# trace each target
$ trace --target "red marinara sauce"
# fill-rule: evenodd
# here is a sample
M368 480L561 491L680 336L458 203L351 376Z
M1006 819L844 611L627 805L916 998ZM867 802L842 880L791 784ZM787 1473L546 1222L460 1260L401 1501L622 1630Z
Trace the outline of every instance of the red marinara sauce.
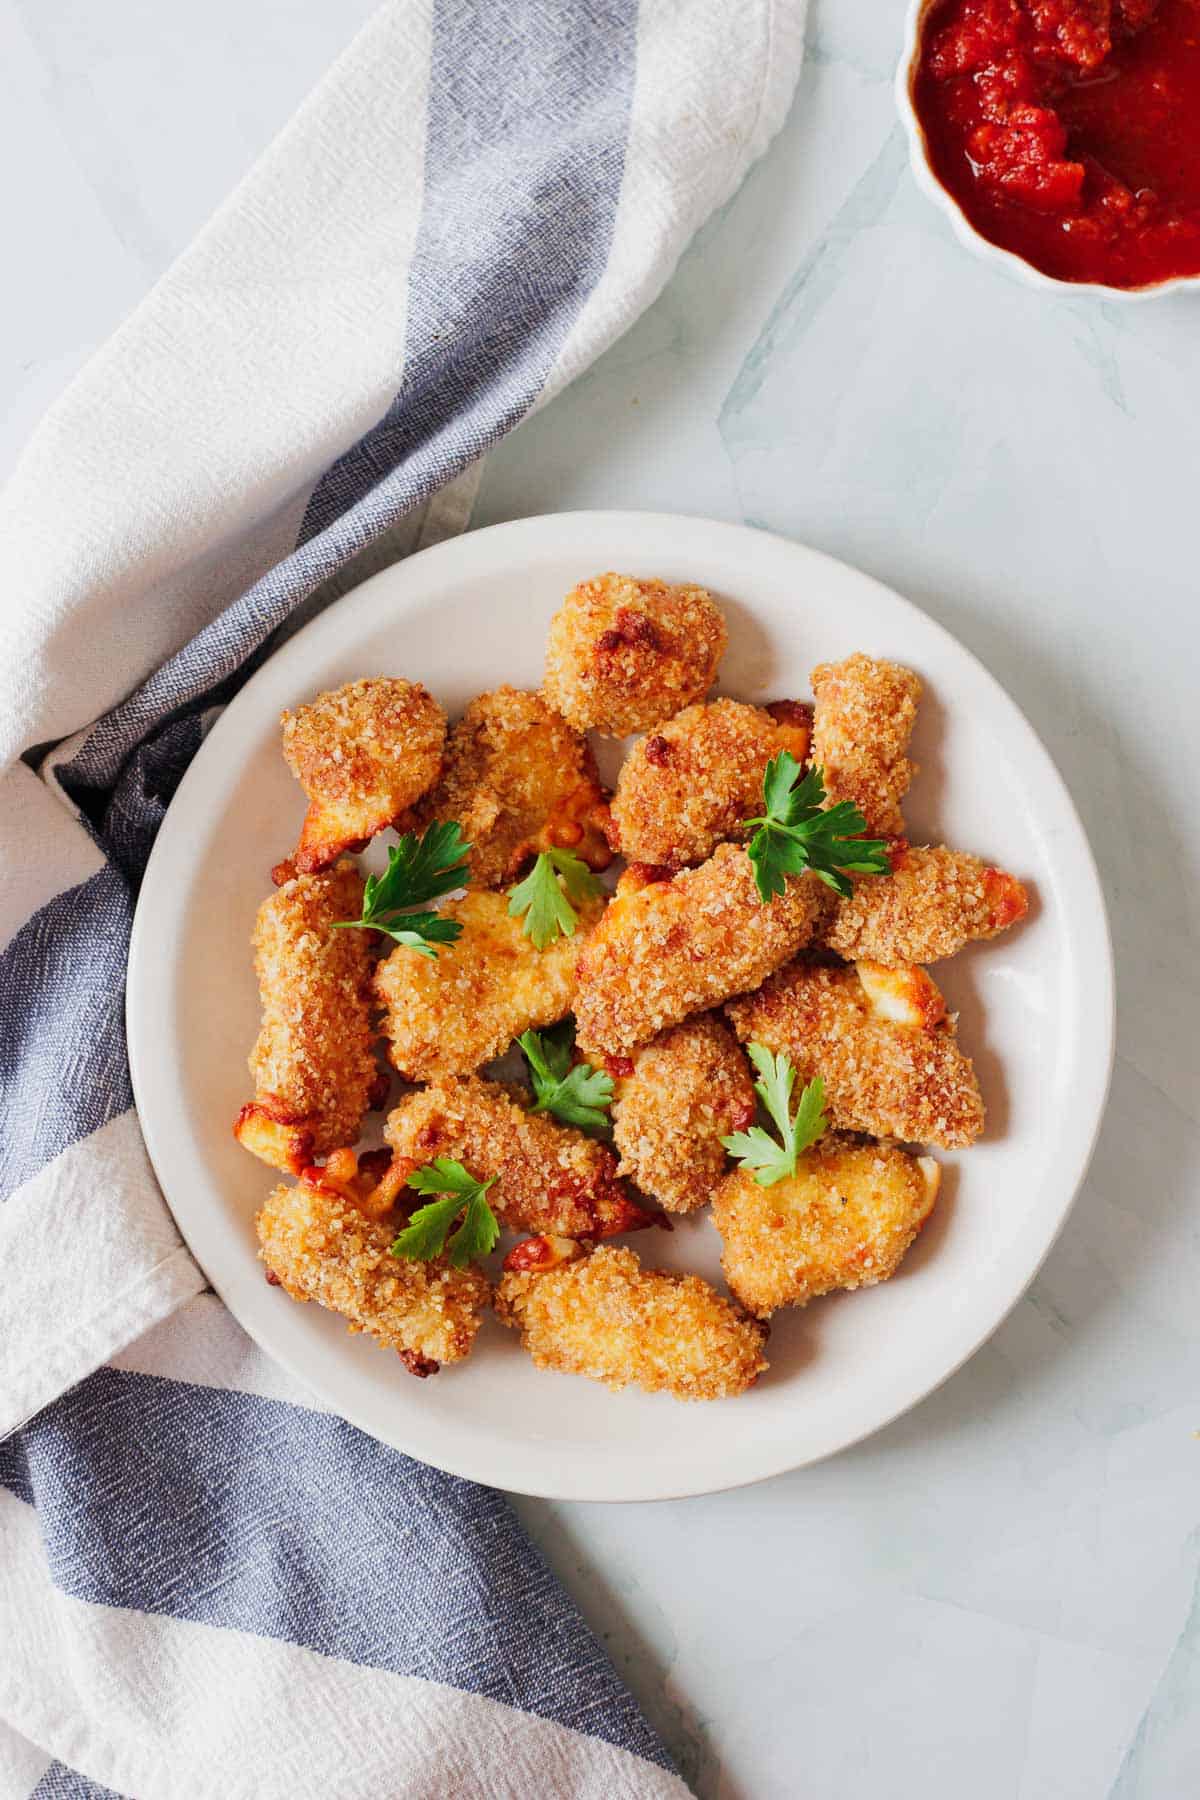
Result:
M981 235L1059 280L1137 288L1200 272L1200 0L932 0L923 21L912 95L934 173Z

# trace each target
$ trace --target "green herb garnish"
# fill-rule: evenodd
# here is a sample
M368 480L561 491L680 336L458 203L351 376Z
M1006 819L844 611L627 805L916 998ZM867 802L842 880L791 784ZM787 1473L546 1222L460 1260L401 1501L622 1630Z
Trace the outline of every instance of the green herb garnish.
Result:
M391 1246L392 1256L428 1262L447 1248L450 1265L461 1270L471 1261L489 1254L499 1235L499 1224L485 1196L496 1177L479 1183L458 1160L441 1157L408 1175L407 1185L421 1193L444 1196L414 1211L410 1221ZM461 1224L446 1243L452 1224L466 1210Z
M531 1112L548 1112L565 1123L587 1129L602 1129L610 1124L608 1112L613 1097L613 1082L609 1075L584 1062L571 1066L574 1031L573 1023L568 1022L542 1034L529 1029L516 1040L529 1066L535 1101Z
M539 853L530 873L510 890L509 915L525 915L523 930L540 952L559 935L573 936L577 921L576 908L603 892L602 884L581 859L568 850L554 848Z
M867 824L859 808L847 800L824 809L825 791L822 771L812 767L802 776L800 763L786 750L767 764L763 784L765 815L743 822L744 828L755 831L748 848L761 901L766 902L784 891L787 876L810 870L842 897L853 893L849 874L890 874L886 841L860 837Z
M464 886L468 877L464 859L472 846L462 838L458 822L432 823L420 838L408 833L389 849L388 869L381 875L366 878L361 919L337 922L337 928L354 928L378 931L427 957L436 957L435 943L453 943L462 931L461 923L428 910L411 910Z
M751 1042L746 1048L761 1079L754 1083L755 1091L781 1136L779 1144L760 1125L722 1138L721 1143L743 1168L753 1171L756 1182L765 1187L796 1173L797 1157L824 1135L829 1123L824 1113L824 1083L818 1076L802 1089L794 1117L790 1110L796 1071L786 1055L775 1056L761 1044Z

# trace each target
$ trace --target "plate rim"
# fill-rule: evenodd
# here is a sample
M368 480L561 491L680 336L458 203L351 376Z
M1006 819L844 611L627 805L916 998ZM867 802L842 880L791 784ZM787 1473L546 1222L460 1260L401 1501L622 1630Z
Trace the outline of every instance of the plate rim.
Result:
M457 1477L500 1487L507 1492L551 1500L628 1503L689 1498L746 1487L825 1460L868 1439L930 1397L978 1352L1024 1297L1058 1240L1082 1188L1099 1137L1115 1054L1115 973L1110 921L1095 858L1075 802L1054 760L1019 704L979 658L938 620L866 571L780 533L686 512L598 508L534 515L468 530L383 568L340 596L276 647L223 710L196 752L169 805L151 850L136 902L129 947L125 1009L129 1067L135 1107L150 1163L175 1227L220 1299L260 1351L349 1423L386 1445ZM1056 804L1087 897L1083 935L1090 936L1089 982L1093 1030L1081 1042L1080 1084L1087 1077L1086 1125L1076 1128L1060 1196L1027 1271L956 1357L940 1373L861 1428L854 1428L814 1453L761 1455L753 1465L673 1485L667 1469L661 1481L635 1485L610 1478L601 1493L587 1481L529 1482L483 1469L468 1456L431 1454L385 1434L332 1382L327 1386L259 1329L260 1321L226 1298L177 1214L163 1171L171 1168L169 1148L154 1107L151 1033L154 929L149 922L174 848L171 818L184 816L180 803L202 780L279 657L303 657L306 647L331 632L331 623L370 606L374 589L408 579L412 570L486 560L491 546L537 549L543 536L568 531L573 526L607 535L650 530L669 534L702 526L706 534L775 547L776 553L827 566L876 590L887 604L916 619L972 670L1013 718ZM648 1459L646 1469L661 1470L661 1464Z

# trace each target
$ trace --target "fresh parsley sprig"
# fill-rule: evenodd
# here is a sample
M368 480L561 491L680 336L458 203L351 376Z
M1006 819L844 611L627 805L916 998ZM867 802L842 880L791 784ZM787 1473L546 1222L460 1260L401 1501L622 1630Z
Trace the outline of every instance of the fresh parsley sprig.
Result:
M852 894L851 874L890 874L886 842L858 836L867 829L862 812L852 802L844 801L824 809L826 795L822 769L812 768L802 775L800 763L786 750L768 763L764 777L764 816L743 821L744 828L755 832L748 846L760 899L765 903L784 891L787 876L810 870L842 897Z
M443 1196L414 1211L410 1221L391 1246L391 1254L397 1258L428 1261L447 1249L450 1266L459 1269L491 1252L499 1235L499 1223L485 1197L496 1177L480 1183L455 1159L441 1157L409 1174L406 1184L421 1193ZM464 1214L461 1225L449 1237L450 1229L460 1214Z
M602 884L581 859L569 850L555 848L540 852L528 875L510 890L509 914L514 917L525 914L523 930L540 952L559 935L573 936L577 921L576 908L603 892Z
M801 1092L794 1116L790 1108L796 1070L784 1054L775 1056L761 1044L753 1042L746 1047L760 1078L754 1083L755 1091L778 1131L782 1142L777 1143L760 1125L722 1138L721 1142L742 1167L753 1172L756 1182L765 1187L796 1173L797 1157L825 1133L829 1122L824 1113L824 1084L820 1077L813 1078Z
M529 1029L516 1040L529 1066L535 1101L531 1112L548 1112L565 1123L587 1129L604 1129L610 1124L609 1111L613 1094L613 1082L609 1075L584 1062L571 1066L574 1032L573 1022L569 1021L542 1034Z
M389 849L388 869L381 875L366 878L361 919L337 922L337 928L376 930L427 957L436 958L436 943L453 943L462 931L461 923L428 910L412 910L466 885L467 873L465 859L472 845L463 840L458 822L432 823L420 838L408 833Z

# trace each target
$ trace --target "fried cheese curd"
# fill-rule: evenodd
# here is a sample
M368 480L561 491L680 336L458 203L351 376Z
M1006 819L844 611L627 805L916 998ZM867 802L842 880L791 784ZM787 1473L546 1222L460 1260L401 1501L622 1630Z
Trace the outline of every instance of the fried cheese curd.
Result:
M857 1143L832 1132L798 1159L796 1173L764 1188L746 1170L730 1172L714 1194L712 1217L724 1244L722 1267L732 1293L755 1315L764 1318L780 1307L801 1305L828 1292L877 1284L891 1278L934 1207L940 1183L940 1168L931 1156L915 1157L892 1145Z
M867 877L855 881L853 895L836 903L817 935L829 947L850 960L869 960L890 964L924 964L949 957L972 941L990 938L1024 918L1029 904L1025 889L1016 877L971 855L940 846L911 848L901 839L890 850L891 878Z
M614 1079L612 1115L614 1142L620 1157L619 1173L671 1212L685 1214L705 1205L727 1168L721 1137L749 1127L755 1119L756 1099L747 1060L721 1016L710 1012L687 1020L648 1042L629 1059L612 1059L608 1068Z
M890 969L870 962L844 968L817 967L801 959L781 970L757 992L734 1001L725 1009L741 1042L758 1042L774 1053L785 1053L795 1066L798 1088L819 1075L825 1083L825 1108L833 1127L951 1149L968 1146L984 1128L984 1109L973 1067L960 1049L941 994L923 968Z
M745 1392L766 1368L764 1327L698 1277L645 1268L629 1248L604 1245L580 1257L577 1246L541 1240L517 1246L508 1259L493 1300L501 1321L518 1331L537 1368L587 1376L616 1391L632 1385L685 1400L716 1400Z
M506 1050L524 1030L552 1025L571 1010L576 984L576 968L591 927L600 916L603 904L599 899L581 906L575 934L559 937L540 952L523 932L521 919L510 917L504 893L475 889L437 908L442 916L458 920L464 928L454 944L439 944L436 960L399 945L379 966L375 980L390 1060L404 1077L417 1082L443 1075L471 1073Z
M859 807L871 835L899 836L904 830L900 805L917 770L906 754L922 689L919 677L902 666L856 653L840 662L823 664L812 671L811 682L815 700L811 756L813 764L822 769L828 803L850 801Z
M314 872L331 864L344 852L361 850L370 839L387 826L405 821L405 815L438 779L446 735L446 715L422 685L398 678L361 679L320 695L311 703L281 714L283 757L310 800L292 863L299 872ZM282 874L290 872L287 863L279 865Z
M624 1055L684 1018L754 988L808 941L822 906L820 884L807 874L788 881L785 892L766 904L760 900L750 859L743 848L726 842L705 863L664 880L650 879L640 865L624 871L611 903L580 953L574 1007L579 1045L588 1056Z
M350 1332L366 1332L384 1348L397 1351L412 1374L424 1376L468 1355L489 1299L490 1283L476 1268L453 1269L443 1255L429 1261L395 1258L389 1253L403 1220L373 1214L364 1182L350 1174L356 1159L344 1150L331 1157L328 1168L307 1168L297 1186L282 1184L272 1191L255 1221L261 1256L270 1278L295 1301L316 1303L346 1318Z
M612 842L629 860L674 868L703 862L721 841L743 837L742 822L762 811L764 771L769 760L787 750L803 765L809 751L811 711L797 702L779 702L767 710L722 697L710 703L690 706L634 745L622 765L612 805Z
M617 738L653 727L702 697L711 686L728 638L724 619L705 588L608 573L581 583L567 595L549 627L543 691L549 703L579 730L593 729Z
M471 882L486 888L506 886L517 878L526 863L540 851L555 848L569 849L597 871L613 860L606 841L607 802L587 740L563 720L539 694L504 686L473 700L450 732L442 777L420 806L421 822L456 820L471 849L468 859Z
M440 1079L403 1099L386 1120L385 1136L399 1160L413 1170L443 1156L459 1160L476 1180L495 1180L487 1198L500 1223L514 1229L574 1237L601 1238L652 1224L654 1217L633 1201L617 1177L616 1157L604 1144L543 1114L534 1113L517 1097L523 1090L475 1077Z
M241 1144L274 1167L295 1174L320 1155L357 1140L365 1112L387 1086L373 1055L375 1035L371 1020L372 949L365 933L334 929L334 921L357 918L361 913L364 881L348 860L327 872L293 877L259 907L253 939L263 1021L248 1064L255 1083L255 1100L241 1109L233 1129Z

